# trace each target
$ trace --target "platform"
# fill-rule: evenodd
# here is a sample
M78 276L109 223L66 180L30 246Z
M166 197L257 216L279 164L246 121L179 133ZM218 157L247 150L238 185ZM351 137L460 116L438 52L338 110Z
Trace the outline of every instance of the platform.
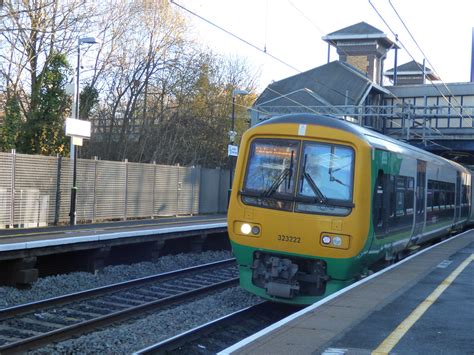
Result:
M201 215L195 216L172 217L149 220L119 221L95 224L27 229L8 229L0 231L0 283L4 284L21 286L30 284L37 280L40 274L52 264L60 264L62 273L78 269L96 273L113 259L117 259L117 255L122 255L122 262L133 262L133 257L141 255L145 258L155 259L164 253L174 250L173 245L180 245L179 250L201 251L206 243L226 247L227 241L227 221L224 215ZM48 264L47 258L51 259ZM124 255L129 259L124 259Z
M95 224L76 225L76 226L51 227L28 229L5 229L0 231L0 252L24 249L29 249L55 246L78 243L96 242L100 241L156 235L201 230L225 230L227 226L226 217L223 215L206 215L202 216L192 216L163 218L152 220L142 220L111 222Z
M414 354L474 354L474 230L469 230L407 258L401 262L368 277L302 310L224 350L219 354Z

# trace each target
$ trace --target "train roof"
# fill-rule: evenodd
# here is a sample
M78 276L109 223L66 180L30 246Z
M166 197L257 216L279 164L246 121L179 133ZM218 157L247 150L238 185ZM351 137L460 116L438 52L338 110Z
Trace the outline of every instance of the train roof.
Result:
M341 130L351 133L368 143L371 147L385 150L396 153L409 154L416 158L427 160L433 162L437 161L447 163L459 169L469 172L467 168L457 163L406 143L392 138L350 122L338 117L329 115L303 114L288 114L286 115L277 116L262 122L256 126L260 126L270 124L278 124L291 123L323 126Z

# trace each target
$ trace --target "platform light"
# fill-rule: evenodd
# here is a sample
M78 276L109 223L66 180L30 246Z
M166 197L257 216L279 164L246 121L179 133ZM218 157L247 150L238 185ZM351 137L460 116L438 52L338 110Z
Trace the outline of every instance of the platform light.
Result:
M80 83L80 72L81 66L80 66L81 44L88 44L90 45L100 43L97 39L93 37L79 37L77 45L77 59L76 80L74 93L73 112L73 119L79 120L79 113ZM73 161L73 178L71 191L70 208L70 225L76 225L76 208L77 188L76 184L77 168L77 150L74 146L78 143L77 138L71 137L70 152L70 156Z

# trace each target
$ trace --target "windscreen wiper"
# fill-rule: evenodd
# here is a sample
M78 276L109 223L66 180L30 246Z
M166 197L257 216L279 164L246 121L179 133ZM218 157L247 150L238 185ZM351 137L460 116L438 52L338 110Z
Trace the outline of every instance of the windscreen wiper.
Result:
M333 181L340 184L344 186L349 186L343 182L339 179L330 174L330 179L331 183Z
M315 195L315 197L319 203L328 205L327 204L327 200L326 196L322 193L313 179L310 174L306 172L307 154L305 154L303 167L302 178L307 180L308 184ZM300 192L301 194L303 187L303 183L301 183L301 187Z
M311 176L311 175L306 172L303 172L303 177L307 180L308 184L315 195L315 198L317 198L319 203L326 204L327 206L328 201L326 197L321 191L316 184Z
M265 197L267 198L272 196L287 177L288 177L288 189L290 188L292 175L293 175L293 159L294 151L292 151L291 154L290 164L289 168L285 168L277 177L270 187L264 191L261 195L261 197Z

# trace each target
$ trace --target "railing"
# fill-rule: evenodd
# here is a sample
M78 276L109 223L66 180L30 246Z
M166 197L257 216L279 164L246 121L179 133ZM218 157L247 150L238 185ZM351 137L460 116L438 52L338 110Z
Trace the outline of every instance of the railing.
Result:
M259 106L252 112L252 126L271 117L278 115L292 113L312 113L326 115L333 115L362 126L371 128L383 133L389 134L400 139L409 140L415 138L421 139L438 138L443 135L459 134L464 135L474 135L474 106L461 105L425 105L398 104L394 105L379 105L355 106L351 105L343 106Z
M141 218L162 216L225 212L227 207L228 171L219 169L207 169L199 167L186 167L136 163L78 159L77 169L77 220L94 222L103 220ZM18 154L13 153L0 153L0 228L44 226L45 225L69 222L70 194L72 183L72 161L67 158Z

